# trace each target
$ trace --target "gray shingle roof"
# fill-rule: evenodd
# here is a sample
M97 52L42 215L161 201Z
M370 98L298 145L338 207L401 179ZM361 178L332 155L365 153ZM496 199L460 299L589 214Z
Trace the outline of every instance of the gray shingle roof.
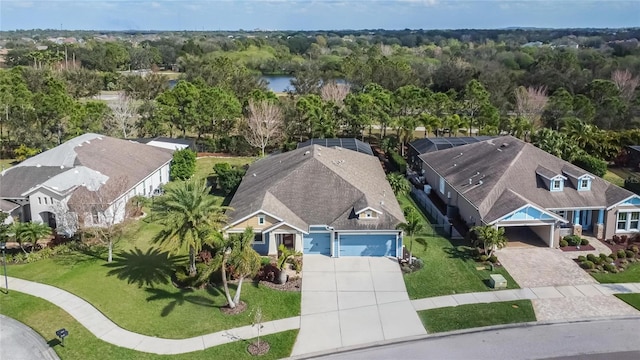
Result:
M354 138L313 138L303 142L298 143L297 148L301 148L306 147L310 145L315 144L327 147L340 147L342 148L360 152L370 155L374 155L370 144L364 142Z
M377 158L357 152L338 148L328 148L318 145L311 145L307 147L261 159L250 166L230 204L233 209L228 215L230 225L260 209L283 219L289 223L306 231L310 225L329 225L337 230L394 229L397 224L404 221L404 216L388 182ZM351 216L355 206L375 208L384 214L377 219L357 220Z
M91 133L79 136L64 143L59 146L28 159L4 171L1 178L0 197L7 198L23 197L23 193L41 186L46 186L61 193L83 184L90 188L98 186L107 179L125 177L129 188L140 182L154 171L171 160L172 155L171 151L134 142Z
M475 137L441 137L423 138L412 141L409 145L419 154L452 148L453 147L461 146L494 138L496 136L477 136Z
M550 192L537 174L542 171L548 177L563 175L563 171L575 174L589 174L589 173L532 145L511 136L506 136L445 150L424 154L419 157L440 175L479 210L480 215L485 222L491 222L521 207L524 201L545 209L562 209L576 207L609 207L633 195L634 194L593 175L591 191L579 191L569 182L565 182L564 191ZM472 184L468 185L471 178Z

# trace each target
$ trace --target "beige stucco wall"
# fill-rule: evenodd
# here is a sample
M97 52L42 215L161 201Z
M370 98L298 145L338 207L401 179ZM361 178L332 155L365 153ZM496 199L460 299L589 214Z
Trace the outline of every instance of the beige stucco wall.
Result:
M640 207L636 206L630 206L626 205L622 206L615 207L606 212L605 217L605 239L611 239L615 235L629 234L633 234L635 232L630 232L626 231L622 232L616 232L617 222L617 210L629 210L640 211Z
M256 231L261 232L261 231L270 227L279 221L272 217L261 213L255 215L248 219L237 224L233 225L233 227L229 228L228 231L239 230L243 230L248 227L252 227ZM258 224L258 216L264 216L265 220L263 225Z

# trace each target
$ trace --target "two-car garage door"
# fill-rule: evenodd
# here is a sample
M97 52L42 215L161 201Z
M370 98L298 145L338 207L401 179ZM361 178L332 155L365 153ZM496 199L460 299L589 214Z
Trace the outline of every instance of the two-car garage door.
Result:
M395 235L372 235L340 235L339 240L339 256L396 256L396 239Z
M338 241L335 244L333 256L396 256L396 249L398 245L395 234L337 234ZM303 254L321 254L331 256L331 233L311 233L304 236Z

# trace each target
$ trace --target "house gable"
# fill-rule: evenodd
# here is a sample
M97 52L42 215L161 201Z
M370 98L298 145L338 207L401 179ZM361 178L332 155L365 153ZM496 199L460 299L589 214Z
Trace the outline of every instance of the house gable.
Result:
M567 221L561 218L556 215L532 205L527 205L517 210L512 212L497 220L494 222L524 221L529 220L556 220L565 222Z
M264 211L259 210L239 220L234 223L229 224L225 229L229 231L242 230L251 227L255 230L260 232L271 227L283 221L279 218Z

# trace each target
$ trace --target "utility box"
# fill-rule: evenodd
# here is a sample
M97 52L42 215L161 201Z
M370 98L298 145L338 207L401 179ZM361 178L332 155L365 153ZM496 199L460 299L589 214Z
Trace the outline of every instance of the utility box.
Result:
M502 275L498 274L491 274L490 277L490 284L492 288L497 289L503 289L507 288L507 281Z

